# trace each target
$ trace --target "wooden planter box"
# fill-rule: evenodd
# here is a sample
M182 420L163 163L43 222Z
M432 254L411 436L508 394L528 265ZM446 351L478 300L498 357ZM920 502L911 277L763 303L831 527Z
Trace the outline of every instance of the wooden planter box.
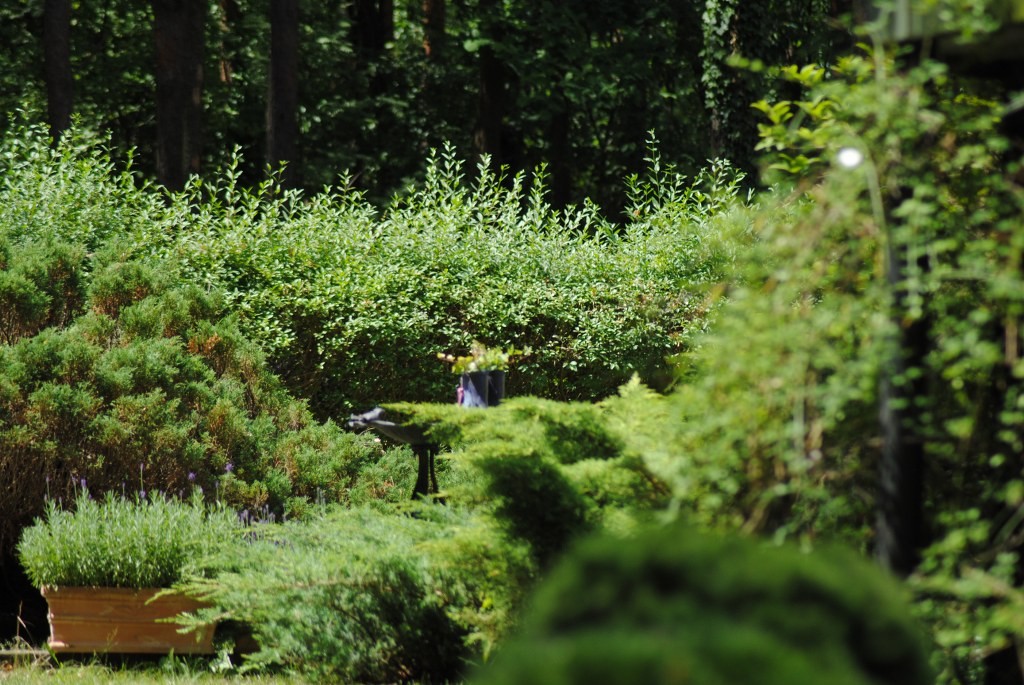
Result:
M173 652L177 654L213 654L212 644L214 625L206 626L187 633L179 633L180 624L161 621L203 607L202 603L181 595L167 595L153 599L163 589L85 588L43 588L42 593L49 605L48 617L51 633L48 644L55 653L118 653L157 654Z

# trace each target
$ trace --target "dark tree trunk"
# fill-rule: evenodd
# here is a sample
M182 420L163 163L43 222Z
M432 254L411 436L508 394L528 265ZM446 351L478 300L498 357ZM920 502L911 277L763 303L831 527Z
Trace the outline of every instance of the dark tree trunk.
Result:
M44 61L47 98L47 116L50 135L55 145L58 142L63 132L69 128L73 109L73 78L70 51L71 29L71 0L46 0L44 8Z
M435 61L439 60L443 53L446 34L446 9L445 0L423 0L422 4L424 35L423 47L426 57Z
M880 464L875 553L881 564L899 576L908 576L917 565L924 540L923 500L924 466L924 438L921 429L928 391L926 386L925 361L929 349L930 323L924 314L908 321L906 281L911 264L906 254L906 243L890 228L887 243L887 278L893 294L893 321L899 332L894 355L884 373L881 395L880 420L883 442ZM898 205L903 195L897 193L892 199L892 207ZM927 263L922 261L915 266L920 269L928 269Z
M170 190L181 190L190 173L198 173L200 166L200 132L202 108L203 60L206 3L201 0L153 0L156 59L157 141L156 157L158 180Z
M474 142L478 153L489 155L496 166L503 162L502 131L506 105L505 96L508 84L508 71L493 47L501 44L503 37L500 15L501 7L495 0L481 0L480 12L484 22L482 29L483 36L486 40L478 51L479 81L477 119L474 132Z
M919 321L901 330L900 344L906 356L891 363L883 384L880 417L883 439L883 447L880 464L876 538L876 555L880 562L898 576L908 576L919 562L919 553L923 545L923 493L924 443L915 427L919 401L923 397L915 386L918 381L906 381L900 386L892 378L903 376L909 368L920 368L919 362L923 360L922 352L927 350L926 339L927 323Z
M229 85L233 82L233 75L234 69L225 39L234 24L239 20L241 11L236 0L219 0L217 21L219 33L217 49L218 59L218 77L221 83Z
M1021 662L1017 647L1014 643L1009 647L998 651L985 657L983 661L984 667L983 685L1021 685L1024 681L1024 675L1022 671Z
M296 174L298 126L297 119L298 97L298 57L299 19L298 0L271 0L270 7L271 40L270 55L270 72L267 108L267 153L269 166L275 170L285 163L290 163L282 172L281 180L286 187L294 185Z
M503 66L496 57L490 45L484 45L479 52L479 86L477 123L474 138L477 150L481 154L488 154L496 164L500 163L502 151L501 142L501 131L504 114L505 75Z
M380 51L383 52L387 44L394 41L395 37L394 4L393 0L378 0L378 22L380 41L379 43Z
M555 95L557 106L548 125L549 153L551 202L554 207L559 208L565 207L569 203L572 187L572 173L570 137L571 120L567 100L559 93Z
M372 61L385 51L386 45L394 39L394 13L393 0L355 0L351 6L350 13L352 20L353 44L359 56L364 63Z
M355 0L349 9L352 20L352 39L360 67L365 70L383 55L389 42L394 41L394 11L393 0ZM381 96L387 89L386 79L380 69L369 69L370 76L368 82L368 92L371 97Z

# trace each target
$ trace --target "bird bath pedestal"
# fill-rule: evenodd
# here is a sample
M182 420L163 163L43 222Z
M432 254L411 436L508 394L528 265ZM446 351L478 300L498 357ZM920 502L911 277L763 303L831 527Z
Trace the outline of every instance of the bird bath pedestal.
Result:
M394 423L385 419L385 409L378 407L363 414L351 416L347 423L350 428L369 428L396 442L409 445L418 460L418 470L416 483L413 490L412 500L437 495L438 489L435 470L435 458L439 450L439 445L430 442L421 428Z
M435 469L435 458L439 451L439 445L430 441L422 428L396 423L387 419L385 408L376 407L366 413L350 416L346 426L354 430L371 429L396 442L409 445L418 460L417 480L412 493L412 500L434 496L435 500L442 501L436 497L438 490ZM483 408L497 406L504 397L505 372L496 370L461 374L457 396L460 406Z

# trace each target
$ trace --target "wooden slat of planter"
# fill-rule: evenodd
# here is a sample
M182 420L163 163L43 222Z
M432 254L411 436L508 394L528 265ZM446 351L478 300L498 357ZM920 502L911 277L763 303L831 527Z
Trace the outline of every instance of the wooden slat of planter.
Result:
M180 595L168 595L153 599L160 589L139 590L116 588L43 588L43 594L48 603L51 634L49 645L56 652L99 652L156 654L174 652L180 654L213 653L212 642L214 629L213 625L185 634L178 633L179 624L158 621L201 608L204 604Z

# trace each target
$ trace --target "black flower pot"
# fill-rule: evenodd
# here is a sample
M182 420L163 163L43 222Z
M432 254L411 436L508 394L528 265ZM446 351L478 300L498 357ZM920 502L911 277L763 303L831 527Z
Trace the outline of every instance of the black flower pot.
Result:
M486 371L461 373L459 383L459 405L466 407L474 407L485 408L489 406L488 401L489 396L490 372Z
M459 382L459 405L467 407L479 407L483 408L497 406L504 397L506 372L501 370L491 370L462 373Z
M497 406L503 400L505 392L505 386L506 372L502 370L493 370L489 372L488 402L488 406Z

